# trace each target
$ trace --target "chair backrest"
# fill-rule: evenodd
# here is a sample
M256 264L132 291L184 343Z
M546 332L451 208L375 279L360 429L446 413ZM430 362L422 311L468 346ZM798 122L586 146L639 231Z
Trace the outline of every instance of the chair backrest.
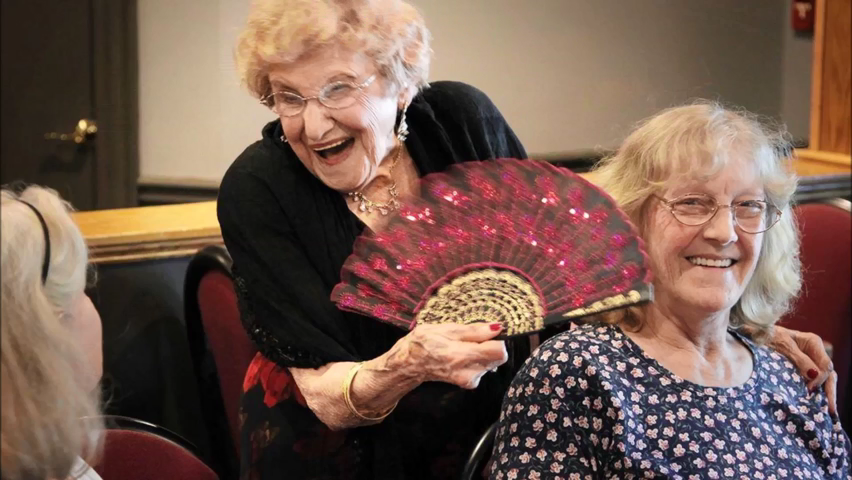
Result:
M194 446L178 435L162 427L132 418L106 415L105 420L107 427L102 458L93 468L104 480L147 480L156 478L162 480L183 480L187 479L206 480L219 480L217 474L197 456Z
M239 425L238 414L244 377L249 364L255 353L255 349L239 321L239 314L232 278L219 271L211 271L202 278L198 293L202 320L207 337L211 347L219 378L224 405L235 444L239 449Z
M486 475L482 476L491 457L497 429L499 423L494 421L485 431L475 445L463 469L461 480L479 480L488 476Z
M208 393L204 407L208 426L213 424L211 436L215 436L222 423L226 423L230 455L234 460L239 450L239 407L244 375L256 351L254 346L242 326L231 271L231 258L222 246L208 246L197 252L190 262L187 271L184 288L187 332L197 375L203 395ZM211 438L212 444L221 444L222 438ZM216 402L211 395L219 397Z
M837 395L838 404L842 405L847 395L850 364L852 357L852 282L852 256L849 251L852 240L852 216L848 208L849 201L837 200L831 202L809 203L798 205L794 208L801 234L801 258L803 270L803 286L801 295L794 304L793 311L782 320L780 324L790 328L816 333L825 341L830 342L833 348L833 362L839 378Z

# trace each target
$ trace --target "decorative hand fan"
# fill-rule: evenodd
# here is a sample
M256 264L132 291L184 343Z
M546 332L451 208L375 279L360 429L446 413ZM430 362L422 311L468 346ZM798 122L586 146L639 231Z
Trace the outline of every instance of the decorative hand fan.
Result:
M505 160L459 163L443 173L428 175L421 180L421 197L407 199L405 205L380 233L368 231L357 240L352 254L343 265L341 283L334 288L331 299L342 309L366 315L409 330L418 324L496 322L503 324L503 337L534 333L549 325L600 312L651 300L650 272L643 242L630 221L607 194L570 171L533 160Z

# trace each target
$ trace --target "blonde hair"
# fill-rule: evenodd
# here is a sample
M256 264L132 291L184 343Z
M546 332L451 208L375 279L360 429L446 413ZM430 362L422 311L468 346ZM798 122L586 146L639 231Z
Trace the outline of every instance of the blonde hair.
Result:
M78 456L91 461L100 453L102 427L98 392L89 392L80 380L79 371L86 366L84 354L71 334L65 317L86 285L88 254L82 235L69 214L71 207L52 190L31 186L19 194L3 189L0 207L2 282L2 318L0 322L0 373L2 404L0 439L0 467L3 479L63 479L83 473L71 471ZM49 231L50 247L49 269L46 281L42 283L42 267L46 245L43 230L36 213L18 199L28 202L42 214Z
M238 39L235 53L238 72L242 81L253 95L259 98L270 93L269 70L273 65L293 63L304 56L324 47L340 46L364 53L376 63L380 74L398 88L414 88L413 93L426 86L431 58L430 34L420 13L410 4L401 0L255 0L252 4L245 28Z
M645 217L649 198L685 178L706 180L717 174L733 161L742 159L754 166L768 201L782 212L778 223L763 234L763 245L753 276L731 313L731 326L751 329L761 339L788 309L801 288L801 273L798 232L791 209L791 201L798 179L790 169L789 159L792 149L785 131L744 110L727 108L716 102L701 100L692 104L667 109L641 123L614 154L603 160L596 168L598 184L614 198L642 231L645 226ZM607 314L604 319L610 323L624 323L637 329L642 323L642 308Z

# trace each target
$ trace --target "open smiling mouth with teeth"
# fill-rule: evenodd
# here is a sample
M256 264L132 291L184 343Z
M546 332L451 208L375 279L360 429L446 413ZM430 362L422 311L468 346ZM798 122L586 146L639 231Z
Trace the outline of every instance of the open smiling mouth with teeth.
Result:
M687 257L687 260L694 265L705 267L716 268L728 268L732 266L738 261L730 258L722 259L710 259L702 257L692 256L694 257Z
M320 149L314 149L315 153L316 153L323 158L326 159L333 155L334 155L343 151L350 146L354 144L354 138L349 138L339 142L329 145Z

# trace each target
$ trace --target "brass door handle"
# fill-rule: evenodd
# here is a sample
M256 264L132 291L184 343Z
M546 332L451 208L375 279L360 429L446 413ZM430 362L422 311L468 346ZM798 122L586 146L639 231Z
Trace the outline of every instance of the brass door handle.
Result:
M49 140L72 141L77 144L81 144L96 134L98 130L97 123L93 120L83 118L79 120L75 128L74 132L68 134L62 133L52 132L44 134L44 138Z

